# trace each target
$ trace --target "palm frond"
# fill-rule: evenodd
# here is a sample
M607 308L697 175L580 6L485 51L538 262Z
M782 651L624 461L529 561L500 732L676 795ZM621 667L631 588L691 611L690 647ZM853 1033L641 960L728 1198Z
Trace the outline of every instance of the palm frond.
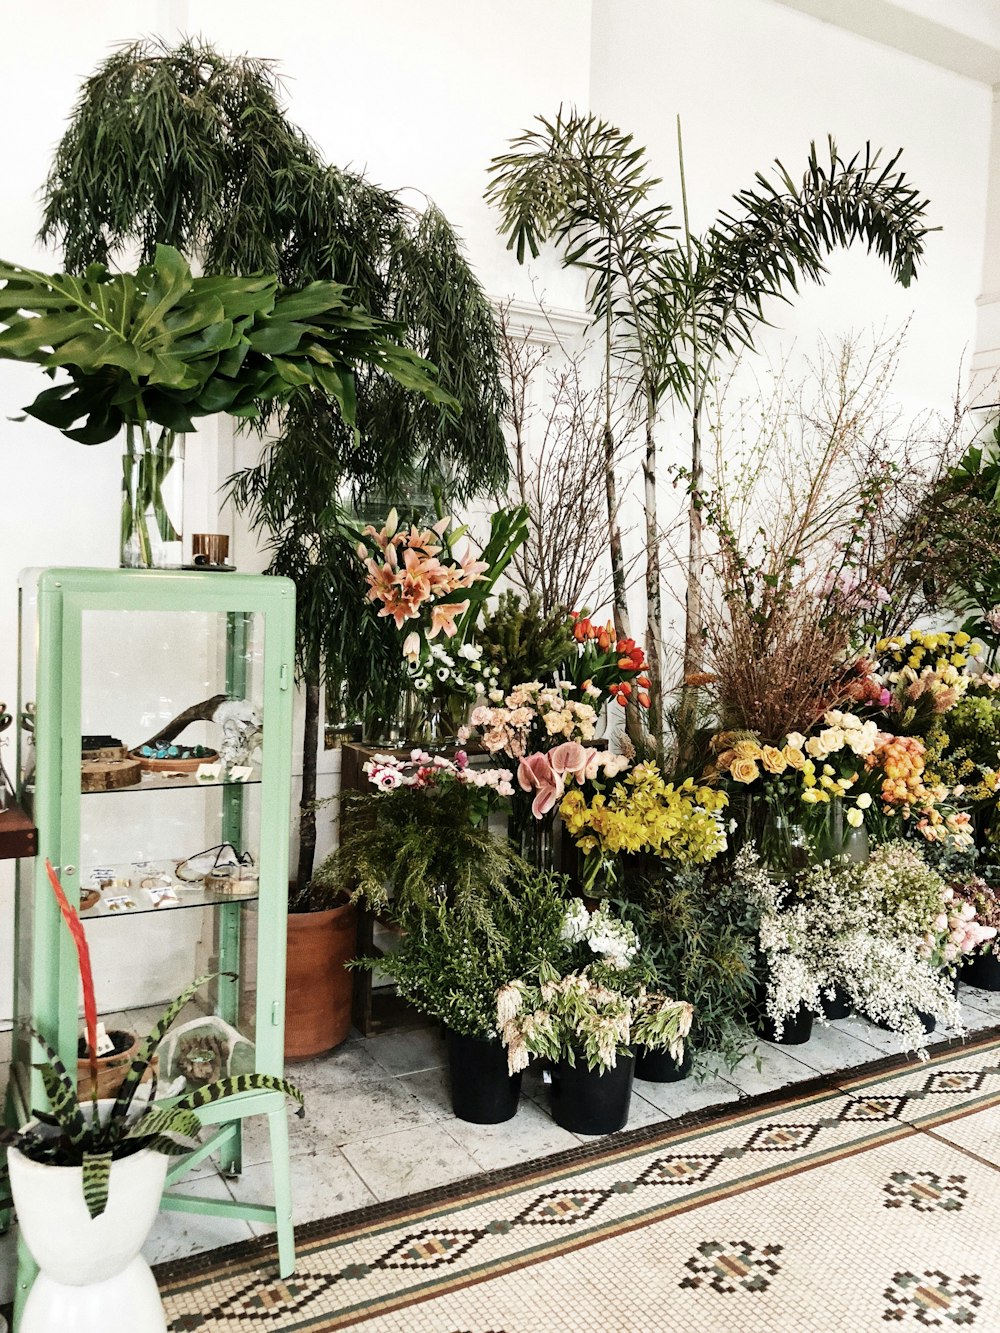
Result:
M698 250L696 271L688 277L696 292L698 324L703 346L710 352L720 348L730 352L753 345L754 332L765 319L765 303L770 299L789 300L804 279L822 283L827 271L823 260L835 249L860 242L886 263L895 281L908 287L924 254L925 240L933 229L922 223L928 204L898 167L901 151L883 163L881 152L868 145L845 161L832 138L828 142L828 160L821 162L815 142L810 147L806 168L798 182L779 161L771 179L757 172L756 185L734 196L735 210L723 213Z

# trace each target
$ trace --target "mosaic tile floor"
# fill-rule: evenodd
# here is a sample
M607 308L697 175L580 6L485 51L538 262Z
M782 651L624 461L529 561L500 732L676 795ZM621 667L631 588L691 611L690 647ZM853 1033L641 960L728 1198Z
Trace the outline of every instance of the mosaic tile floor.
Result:
M268 1241L183 1262L158 1272L172 1333L360 1328L373 1333L786 1333L970 1327L989 1333L1000 1329L1000 1275L996 1270L996 1239L1000 1231L1000 1038L995 1032L937 1049L925 1064L889 1062L867 1072L836 1075L732 1107L704 1124L655 1125L474 1180L300 1228L298 1272L283 1282L276 1277Z

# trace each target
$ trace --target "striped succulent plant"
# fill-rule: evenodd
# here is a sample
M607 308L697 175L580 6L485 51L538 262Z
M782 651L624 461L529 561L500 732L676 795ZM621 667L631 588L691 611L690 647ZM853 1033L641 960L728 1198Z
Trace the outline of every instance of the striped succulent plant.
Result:
M165 1102L157 1102L154 1058L160 1043L181 1010L212 975L205 975L190 985L168 1006L139 1049L106 1116L98 1116L96 1078L92 1078L93 1100L85 1106L78 1097L75 1073L71 1074L43 1035L33 1028L32 1035L45 1053L46 1059L38 1067L49 1105L47 1110L32 1110L33 1121L20 1129L0 1128L0 1145L14 1146L32 1160L56 1166L82 1167L84 1198L91 1218L101 1215L106 1209L112 1163L147 1148L173 1156L186 1154L194 1148L201 1128L197 1108L246 1091L277 1090L298 1102L300 1115L305 1114L301 1091L283 1079L259 1072L222 1079ZM69 903L50 863L45 863L61 911L74 938L80 963L88 1051L96 1050L96 1006L88 945L77 914ZM148 1098L137 1112L135 1096L148 1072L152 1078Z

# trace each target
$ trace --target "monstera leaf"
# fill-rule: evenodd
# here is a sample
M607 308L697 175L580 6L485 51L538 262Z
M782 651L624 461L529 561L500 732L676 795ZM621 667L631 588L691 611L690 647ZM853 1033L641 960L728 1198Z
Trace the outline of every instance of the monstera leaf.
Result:
M336 282L316 282L297 292L280 292L275 276L193 277L185 259L171 247L158 245L154 261L132 274L112 274L97 264L81 276L49 275L0 261L0 357L37 362L53 378L62 370L69 378L42 392L25 411L81 443L96 444L115 437L123 426L154 423L172 432L191 431L196 417L225 412L251 420L301 390L317 391L336 400L349 423L354 424L355 405L353 371L358 363L372 364L449 411L455 401L436 385L436 368L397 342L402 326L375 318L351 303L346 287Z

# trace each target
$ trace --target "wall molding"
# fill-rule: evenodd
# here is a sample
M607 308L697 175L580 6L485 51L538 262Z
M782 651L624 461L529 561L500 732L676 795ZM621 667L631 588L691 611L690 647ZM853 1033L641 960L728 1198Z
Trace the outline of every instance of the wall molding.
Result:
M491 302L495 309L506 308L509 331L517 336L524 337L537 345L549 347L580 340L591 325L591 318L587 312L571 308L543 306L540 302L491 297Z

